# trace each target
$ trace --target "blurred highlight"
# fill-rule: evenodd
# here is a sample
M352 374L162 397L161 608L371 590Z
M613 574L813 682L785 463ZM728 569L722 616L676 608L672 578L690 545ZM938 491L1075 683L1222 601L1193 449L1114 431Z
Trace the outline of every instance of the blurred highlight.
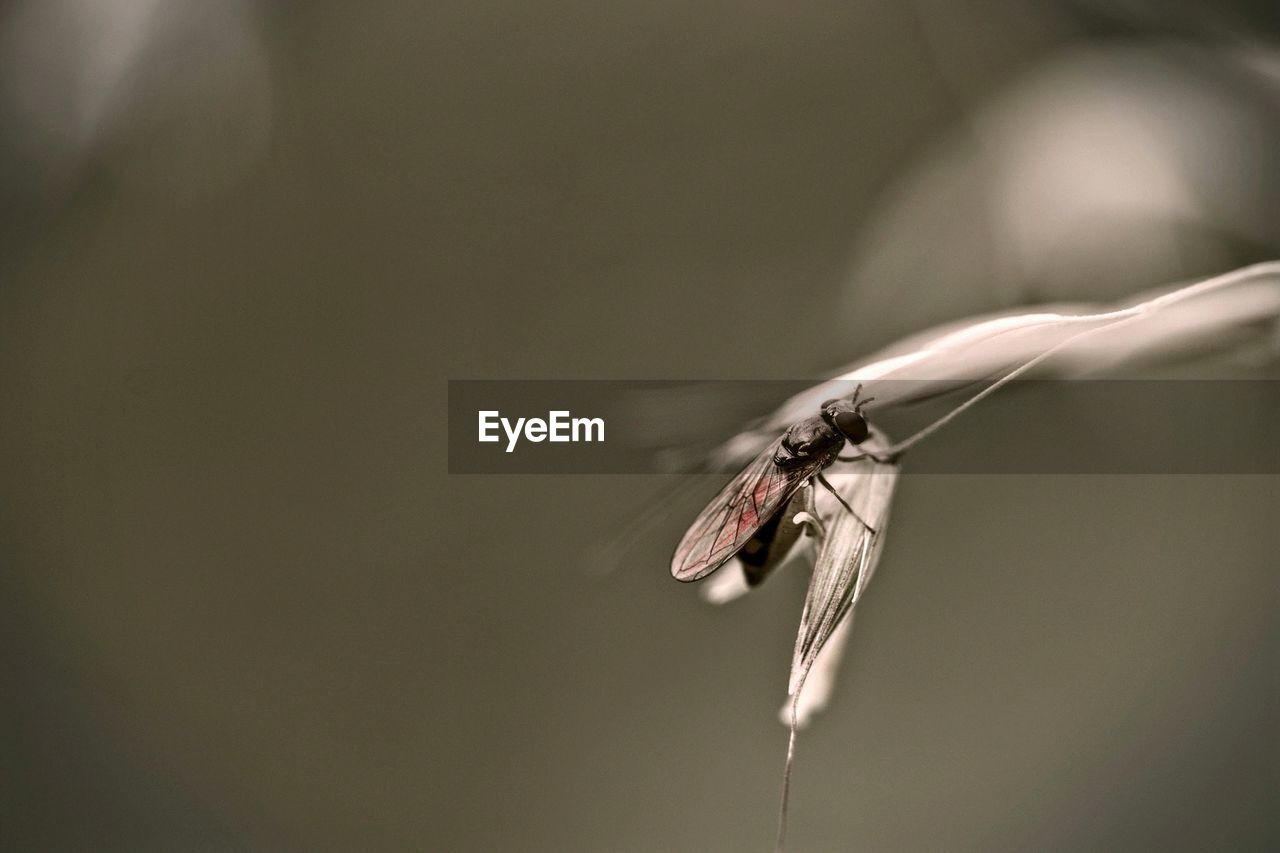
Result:
M70 191L87 163L96 159L108 164L123 188L180 199L204 197L231 189L264 156L270 136L273 108L271 75L252 6L247 0L207 3L185 0L23 0L0 10L0 115L5 116L3 184L54 198Z

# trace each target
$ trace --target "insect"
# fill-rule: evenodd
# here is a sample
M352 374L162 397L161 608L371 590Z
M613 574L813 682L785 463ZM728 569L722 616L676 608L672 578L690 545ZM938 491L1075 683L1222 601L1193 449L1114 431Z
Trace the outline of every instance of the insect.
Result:
M737 554L745 566L748 583L758 584L800 534L792 514L780 512L795 498L804 502L802 509L812 509L812 490L808 487L816 479L850 512L854 512L821 473L836 461L854 461L872 456L866 453L847 459L839 455L846 441L857 447L869 438L872 432L861 410L875 398L859 399L860 385L850 399L831 399L822 404L820 414L793 424L753 460L709 503L686 533L673 555L672 574L677 580L691 582L705 577Z

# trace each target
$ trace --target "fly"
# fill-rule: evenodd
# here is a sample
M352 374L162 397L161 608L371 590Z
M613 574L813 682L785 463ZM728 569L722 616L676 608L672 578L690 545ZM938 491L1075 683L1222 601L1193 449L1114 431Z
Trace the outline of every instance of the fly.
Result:
M782 525L778 517L781 511L803 487L816 481L833 494L847 511L854 512L821 473L836 461L854 461L872 456L867 453L848 458L839 456L846 442L858 447L872 433L862 410L874 397L859 401L860 385L850 399L831 399L822 405L820 414L793 424L730 481L695 520L676 549L672 562L672 574L678 581L695 581L711 573L740 551L744 554L750 582L759 583L778 549L772 547Z

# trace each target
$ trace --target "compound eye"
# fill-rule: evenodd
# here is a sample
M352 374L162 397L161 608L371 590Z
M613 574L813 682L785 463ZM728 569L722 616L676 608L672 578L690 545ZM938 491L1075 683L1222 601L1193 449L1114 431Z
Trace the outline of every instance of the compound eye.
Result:
M834 426L853 444L859 444L867 439L869 435L869 428L865 419L861 414L851 411L843 411L835 414L834 419Z
M836 403L841 401L839 398L832 398L825 401L821 404L820 409L824 410Z

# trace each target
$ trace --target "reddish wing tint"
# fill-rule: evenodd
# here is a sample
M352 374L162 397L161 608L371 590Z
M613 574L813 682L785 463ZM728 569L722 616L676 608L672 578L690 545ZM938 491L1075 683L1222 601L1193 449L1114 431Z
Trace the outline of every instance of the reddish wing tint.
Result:
M693 523L676 549L672 562L672 574L679 581L695 581L714 571L738 551L795 493L805 482L825 467L838 450L827 456L785 468L774 462L774 456L783 439L779 438L763 451L714 498Z

